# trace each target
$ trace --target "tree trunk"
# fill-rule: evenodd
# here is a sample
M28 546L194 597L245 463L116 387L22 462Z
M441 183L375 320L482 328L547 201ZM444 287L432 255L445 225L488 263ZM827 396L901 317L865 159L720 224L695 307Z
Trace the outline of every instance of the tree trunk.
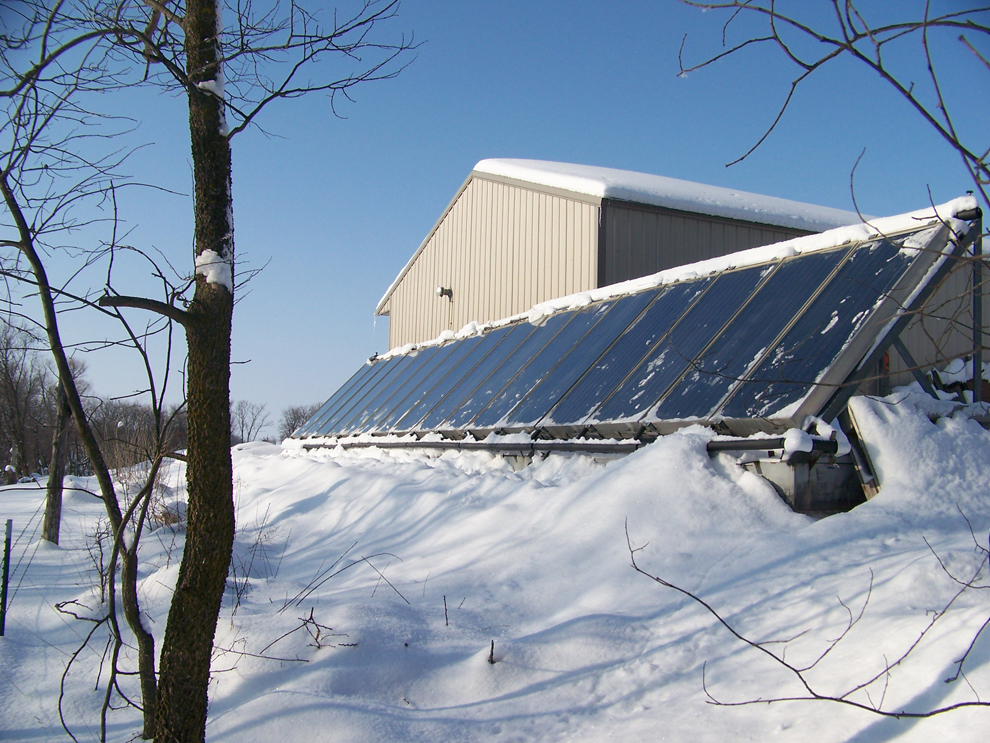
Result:
M197 258L208 250L230 265L229 286L198 270L186 331L188 347L187 404L188 435L187 482L188 502L186 540L178 580L170 608L160 660L156 732L157 743L174 742L188 743L204 741L212 647L228 571L234 534L229 398L230 340L232 304L233 229L230 216L230 154L220 98L204 90L189 86L189 113L194 179L195 250ZM217 44L217 11L214 0L188 0L185 12L187 69L192 85L208 80L221 82Z
M52 453L47 486L46 505L42 533L42 538L57 545L59 540L64 475L67 456L68 426L71 412L65 392L61 384L57 385L55 428L53 436Z

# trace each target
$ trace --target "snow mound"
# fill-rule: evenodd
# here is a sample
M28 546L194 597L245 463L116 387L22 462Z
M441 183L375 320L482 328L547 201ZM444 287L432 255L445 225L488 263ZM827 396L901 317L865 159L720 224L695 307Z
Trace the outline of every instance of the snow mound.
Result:
M631 570L627 533L641 567L702 597L739 631L800 665L821 654L865 604L863 618L810 674L815 687L835 694L883 671L885 660L899 657L958 590L931 551L954 573L968 576L979 563L990 522L990 443L987 432L961 414L934 423L908 399L856 400L854 407L884 486L878 496L852 512L817 521L791 512L767 483L723 456L710 460L705 448L712 432L693 426L619 459L554 453L519 471L487 452L288 448L256 443L233 448L237 533L233 564L216 636L208 738L212 741L311 741L332 734L339 741L655 740L983 741L987 711L966 709L926 721L897 720L820 702L712 707L702 685L724 702L801 694L801 689L762 654L741 644L697 603ZM11 608L0 650L0 740L61 741L57 699L63 664L92 626L55 611L55 602L73 600L81 613L100 614L99 589L87 544L100 516L100 502L89 496L66 499L60 549L38 546L40 489L0 493L15 526ZM985 597L973 590L962 595L888 682L856 693L857 701L884 698L885 708L920 709L974 699L969 685L942 683L988 614ZM161 638L184 535L163 526L142 539L141 595L149 626ZM68 674L63 711L76 736L95 737L102 695L93 691L105 634ZM966 679L981 696L990 692L990 655L983 637L966 663ZM111 714L110 739L128 740L139 727L139 713L126 709ZM170 492L184 499L184 467L177 462L165 473ZM79 477L74 487L95 487Z

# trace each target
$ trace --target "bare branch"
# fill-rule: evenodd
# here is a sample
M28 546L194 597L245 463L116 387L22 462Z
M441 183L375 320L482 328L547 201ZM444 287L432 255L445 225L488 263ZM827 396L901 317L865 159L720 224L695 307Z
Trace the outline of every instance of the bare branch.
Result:
M831 0L838 33L828 33L823 29L802 22L794 16L780 13L774 0L735 0L731 2L701 2L682 0L687 5L707 10L731 11L730 21L743 13L765 18L769 34L756 34L693 65L685 66L683 60L683 40L679 54L681 73L700 69L738 53L747 46L772 41L790 62L801 68L802 72L792 83L785 101L772 122L752 148L728 165L740 162L761 146L780 121L798 86L814 71L843 55L858 60L875 72L901 95L908 103L963 159L986 204L988 194L983 187L990 182L989 146L983 153L964 141L954 125L942 94L941 84L936 74L928 36L935 31L954 31L990 36L990 27L983 21L990 7L976 7L930 16L927 3L921 18L871 26L852 1L844 2L840 8L839 0ZM902 82L886 64L883 51L887 45L912 35L921 36L922 50L928 69L929 85L937 104L931 109L914 90L914 84ZM795 51L790 37L824 46L827 50L813 61L804 60ZM990 63L963 34L958 39L990 70ZM725 27L723 27L723 47L725 42Z
M639 573L662 586L673 589L705 609L740 642L759 651L788 672L805 689L806 695L793 696L763 697L736 702L726 702L715 698L709 691L704 664L702 683L710 704L729 707L796 701L825 701L864 710L883 717L906 718L927 718L968 707L990 707L990 703L980 700L959 702L923 711L885 710L883 706L891 672L908 658L939 620L963 593L971 587L986 563L985 558L971 580L955 593L942 609L934 613L928 624L894 662L885 660L883 670L839 694L822 693L807 679L806 672L814 667L840 642L863 616L872 590L872 571L869 591L857 618L840 599L840 603L850 615L846 628L813 663L803 668L795 666L767 648L768 642L757 642L741 634L715 609L698 595L641 568L636 561L636 555L644 547L633 547L626 522L626 539L632 567ZM954 681L962 672L962 666L983 630L990 622L989 618L975 634L966 653L957 662L957 673L945 681ZM874 704L868 688L881 679L884 683L880 700ZM861 691L865 693L869 703L865 704L851 697Z
M159 301L145 298L119 295L106 295L97 300L100 307L144 309L161 315L175 321L184 326L191 322L191 318L187 312L176 307Z
M158 15L162 15L170 22L175 24L185 31L185 19L167 8L167 2L159 2L156 0L141 0L147 5L155 11L145 33L150 38L158 23L153 19Z

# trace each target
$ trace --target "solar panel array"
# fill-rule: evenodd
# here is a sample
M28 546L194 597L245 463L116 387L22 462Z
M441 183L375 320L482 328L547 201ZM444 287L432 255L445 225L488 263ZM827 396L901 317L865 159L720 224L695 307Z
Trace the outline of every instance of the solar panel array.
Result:
M537 325L522 320L476 335L368 362L293 435L297 437L440 432L452 437L528 431L563 438L582 435L629 436L675 428L691 421L755 421L793 421L818 412L829 395L820 389L844 382L903 301L922 280L946 239L945 230L935 226L888 238L807 253L666 285L553 314Z

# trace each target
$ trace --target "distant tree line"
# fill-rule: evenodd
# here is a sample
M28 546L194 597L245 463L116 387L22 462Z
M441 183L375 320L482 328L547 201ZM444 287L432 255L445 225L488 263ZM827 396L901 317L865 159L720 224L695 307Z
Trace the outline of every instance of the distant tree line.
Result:
M59 397L57 375L46 361L47 350L40 339L27 328L0 319L0 465L9 481L39 473L47 475L53 452L53 440L58 422ZM155 422L150 406L89 394L89 385L84 381L85 365L75 361L73 368L76 383L84 394L83 401L97 437L107 453L108 462L112 468L126 467L152 458ZM89 463L74 428L70 426L65 429L65 470L66 474L91 475ZM174 451L185 448L186 426L184 412L178 409L169 430L168 448Z
M0 319L0 466L9 481L39 473L46 475L50 466L59 404L57 375L46 361L47 350L40 339L27 328ZM153 410L148 405L91 394L84 378L85 366L77 361L74 365L76 383L84 393L84 402L96 435L103 446L109 465L114 469L152 460L154 456L155 422ZM231 437L234 444L258 439L271 420L266 405L241 400L231 403ZM316 404L285 407L277 427L276 443L285 439L314 414L320 406ZM66 432L66 474L91 475L88 460L73 428L69 426ZM187 429L184 409L166 411L173 418L168 430L167 448L173 452L185 449Z
M257 440L263 429L271 423L266 405L241 400L231 403L231 438L233 444ZM320 408L321 403L284 407L277 428L277 435L274 439L264 438L276 444L287 438Z

